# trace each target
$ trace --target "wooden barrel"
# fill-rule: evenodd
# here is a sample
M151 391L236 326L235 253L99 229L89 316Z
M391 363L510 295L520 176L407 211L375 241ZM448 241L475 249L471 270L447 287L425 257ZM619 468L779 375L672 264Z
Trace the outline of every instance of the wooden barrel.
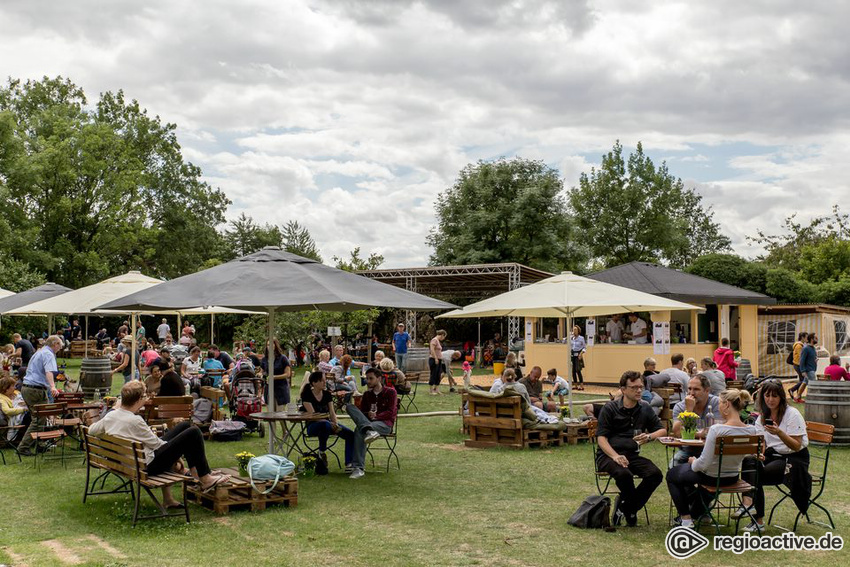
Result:
M739 365L736 370L736 374L737 380L745 381L748 375L752 373L752 366L750 360L741 358L739 361Z
M109 358L103 357L101 358L83 358L81 362L80 375L80 386L84 393L88 396L92 395L96 389L102 395L108 394L111 389L112 381L112 365Z
M828 424L835 426L833 445L841 446L850 446L850 382L842 381L827 381L820 380L809 383L806 394L805 415L806 420Z
M416 372L428 372L429 370L428 362L429 354L429 347L412 347L408 349L407 356L405 360L405 371Z

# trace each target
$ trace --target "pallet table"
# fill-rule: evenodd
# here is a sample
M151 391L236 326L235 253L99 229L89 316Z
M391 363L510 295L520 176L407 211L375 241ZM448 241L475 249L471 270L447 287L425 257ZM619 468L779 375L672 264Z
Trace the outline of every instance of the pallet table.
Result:
M220 473L230 474L231 478L226 482L217 486L210 492L203 492L198 484L189 485L187 493L187 499L211 510L216 514L226 514L235 509L248 509L252 511L260 511L265 510L267 505L274 504L282 504L286 507L297 507L298 479L292 476L282 477L273 491L265 495L254 489L247 477L240 477L237 469L225 468L215 470ZM268 490L274 481L255 481L256 487L262 491Z

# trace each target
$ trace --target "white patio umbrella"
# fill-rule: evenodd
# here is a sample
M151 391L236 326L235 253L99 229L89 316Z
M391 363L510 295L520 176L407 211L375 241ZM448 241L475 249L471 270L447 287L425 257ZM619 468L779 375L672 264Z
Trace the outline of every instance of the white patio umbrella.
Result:
M468 305L463 308L436 316L442 318L503 317L507 316L567 318L567 329L572 329L572 319L576 317L594 317L626 312L689 310L699 310L703 308L580 276L569 272L562 273L529 285ZM571 361L568 356L567 367L567 377L570 387L568 395L570 415L573 409L571 371Z
M132 340L131 365L135 369L136 361L136 321L140 314L174 315L189 314L209 315L213 318L216 313L260 314L265 313L220 307L196 307L178 310L170 309L141 310L96 310L97 307L108 301L116 300L163 283L162 280L143 275L138 271L131 271L82 288L20 306L6 312L10 315L51 315L58 314L69 315L76 314L85 316L85 336L88 337L88 315L106 316L113 315L130 315ZM88 343L86 341L86 356Z
M3 288L0 288L0 298L3 298L15 295L15 292L10 291Z

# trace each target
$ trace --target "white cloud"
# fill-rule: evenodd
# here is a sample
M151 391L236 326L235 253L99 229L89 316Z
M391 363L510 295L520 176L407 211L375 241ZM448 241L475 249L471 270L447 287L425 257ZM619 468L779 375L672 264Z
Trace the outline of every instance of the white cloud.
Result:
M308 0L180 3L152 0L146 3L24 2L0 4L0 73L26 79L61 74L85 88L92 100L102 91L120 89L166 121L175 122L186 155L234 200L229 216L245 212L264 222L302 221L314 234L325 256L346 254L355 246L385 254L388 265L424 264L430 254L424 241L433 220L433 202L467 162L517 154L559 167L569 187L618 139L628 147L640 142L657 163L672 151L689 154L670 161L671 171L706 172L696 185L740 250L751 252L743 236L778 225L787 214L820 215L848 195L847 101L850 96L850 79L844 27L850 16L847 4L720 0L710 3L599 1ZM726 150L742 144L770 149L729 156Z

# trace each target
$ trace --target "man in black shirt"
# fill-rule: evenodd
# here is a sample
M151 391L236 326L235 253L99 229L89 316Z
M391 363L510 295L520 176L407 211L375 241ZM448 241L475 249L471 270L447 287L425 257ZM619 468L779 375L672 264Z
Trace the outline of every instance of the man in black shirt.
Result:
M29 340L23 338L18 332L12 335L15 350L12 357L21 359L20 365L13 365L13 370L17 371L19 378L19 382L22 382L23 378L26 373L26 368L35 351L35 350L32 344ZM17 388L20 389L20 384Z
M607 403L600 413L597 431L597 467L599 471L608 473L614 480L620 492L614 507L614 524L619 525L624 518L629 526L637 525L637 511L643 507L663 479L662 473L652 461L639 455L640 445L665 435L666 431L649 405L640 403L644 384L643 377L635 371L626 371L619 380L622 396ZM641 483L635 488L633 475L642 479Z
M220 362L224 368L227 374L231 371L235 364L234 360L227 352L221 351L217 345L213 344L208 347L208 352L212 353L214 358Z

